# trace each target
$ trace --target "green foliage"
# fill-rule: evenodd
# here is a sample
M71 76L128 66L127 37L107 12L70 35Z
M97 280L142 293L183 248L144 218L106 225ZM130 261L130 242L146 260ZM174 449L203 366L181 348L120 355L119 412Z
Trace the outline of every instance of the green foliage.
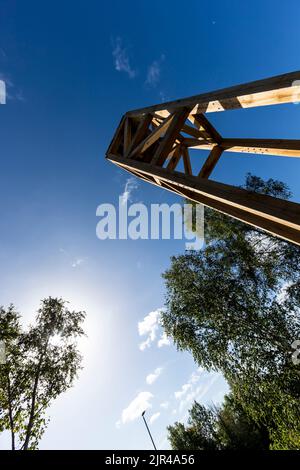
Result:
M225 397L224 405L219 409L206 408L195 401L189 412L189 416L187 425L177 422L172 426L168 426L168 436L172 449L185 450L223 450L252 449L261 450L268 449L269 443L268 433L266 428L258 426L255 421L248 417L243 408L239 405L231 394Z
M35 324L29 327L28 331L23 331L20 321L20 316L11 305L7 310L0 308L0 340L5 341L6 355L6 363L0 366L0 431L9 430L11 434L12 449L37 449L38 443L46 428L48 422L45 413L51 402L72 385L81 366L81 356L78 351L76 343L77 338L84 334L82 324L85 316L84 312L69 311L64 300L50 297L43 300L37 314Z
M293 364L291 358L293 341L300 338L300 249L296 246L255 229L248 225L205 207L205 229L206 245L201 252L191 251L173 258L170 269L163 275L167 286L166 309L162 319L166 333L173 338L178 349L190 351L198 364L208 369L222 371L234 391L234 395L250 418L270 429L271 448L299 448L300 385L299 367ZM249 191L256 191L273 196L286 198L291 195L283 183L272 180L265 181L248 174L245 187Z
M194 402L193 408L189 411L190 415L188 420L188 424L186 427L184 424L177 422L172 426L168 426L168 436L172 449L185 450L216 450L220 448L220 443L218 439L217 428L217 420L215 414L212 410L208 409L196 402Z

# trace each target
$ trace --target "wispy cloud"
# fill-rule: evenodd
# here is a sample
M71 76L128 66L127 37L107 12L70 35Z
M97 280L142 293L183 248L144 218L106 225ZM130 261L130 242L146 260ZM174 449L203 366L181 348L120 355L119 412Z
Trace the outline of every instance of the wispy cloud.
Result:
M151 312L147 315L144 318L141 322L138 322L138 331L140 336L146 336L146 338L143 342L139 344L139 350L143 351L148 348L157 340L157 345L159 348L165 346L170 346L171 342L164 332L161 332L161 314L164 309L159 307L157 310Z
M75 269L76 268L82 265L86 260L86 258L79 257L75 257L75 258L65 249L63 248L59 248L59 252L63 254L67 259L68 257L68 263L70 263L71 267Z
M155 369L154 372L150 373L146 378L146 382L148 385L152 385L158 378L162 373L163 372L163 368L161 367L159 367Z
M160 80L161 76L161 66L164 60L165 60L165 56L162 54L160 58L157 60L155 60L149 65L145 82L146 85L152 87L156 87Z
M123 42L121 38L119 37L116 38L112 40L112 44L113 48L112 53L114 61L115 70L119 71L120 72L125 72L131 79L135 77L137 73L137 71L131 66L130 62L127 48L123 46Z
M136 178L132 177L128 178L125 184L123 193L120 196L121 200L121 204L124 205L129 201L129 202L133 199L131 199L133 191L137 189L138 187L138 182Z
M169 101L169 98L163 90L160 90L159 92L159 96L162 103L163 102Z
M192 402L196 400L199 401L207 394L213 385L217 380L220 376L218 373L213 373L213 374L209 376L208 380L196 386L193 386L189 393L181 400L179 406L179 410L181 411L185 410L185 414L182 418L183 420L186 419L187 408L188 409L192 403Z
M132 401L122 412L121 420L119 420L116 424L117 427L120 427L121 423L124 424L133 421L141 416L142 412L147 409L152 407L151 402L152 397L153 399L153 394L149 392L145 391L139 393Z
M5 97L0 98L2 99L1 103L5 104L5 101L9 100L16 101L20 101L24 102L25 100L24 96L22 91L15 86L15 84L9 76L0 72L0 80L4 83L5 87L4 91L5 93ZM3 86L2 88L2 94L3 92ZM4 102L3 98L5 98Z
M151 425L152 423L153 425L154 421L155 421L159 418L160 414L160 412L157 412L153 414L152 415L149 420Z
M175 398L180 400L181 399L187 394L187 392L191 391L194 385L198 382L203 371L202 367L198 367L190 376L187 383L183 384L180 390L175 392L174 394Z
M14 88L14 84L10 77L8 75L1 72L0 73L0 79L4 81L7 86L12 88L13 86Z
M76 268L83 264L85 260L84 258L76 258L72 263L72 265L71 263L72 268Z
M220 373L209 373L205 372L203 368L198 367L190 376L187 382L182 385L181 389L175 392L174 395L175 398L178 403L177 408L177 412L184 414L180 417L180 421L185 421L188 416L188 411L193 401L200 401L211 389L211 388L220 376Z

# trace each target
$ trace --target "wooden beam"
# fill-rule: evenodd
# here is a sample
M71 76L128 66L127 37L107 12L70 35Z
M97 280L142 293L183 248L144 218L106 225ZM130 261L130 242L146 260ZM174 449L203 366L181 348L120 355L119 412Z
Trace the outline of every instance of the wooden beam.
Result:
M199 139L205 139L203 140L209 139L211 138L206 131L202 131L191 126L189 126L185 124L180 131Z
M257 154L275 156L296 157L300 157L299 144L299 140L291 140L289 141L281 139L222 139L222 142L219 144L225 152L242 153ZM193 147L193 149L206 150L212 150L215 144L199 141L199 144L196 139L186 139L182 142L189 147Z
M132 137L131 118L127 117L126 116L124 127L124 142L123 146L124 150L123 149L124 155L126 155L130 145Z
M135 176L147 182L152 182L153 178L150 177L145 175L146 174L140 173L138 170L134 169L136 170L131 169L131 173Z
M204 128L207 133L216 143L220 143L222 141L222 137L219 133L205 116L204 114L198 114L200 113L193 115L191 114L188 119L195 125L199 128Z
M125 155L125 157L128 157L133 148L134 148L142 141L146 134L150 124L152 120L152 115L150 114L145 114L141 119L140 123L133 137Z
M300 158L300 140L276 139L244 139L238 138L224 139L207 119L204 113L218 111L300 101L300 71L291 73L211 92L128 112L122 119L112 140L106 155L114 163L143 179L213 208L290 241L300 244L300 205L263 195L248 192L236 187L215 182L208 179L223 151L294 157ZM198 176L193 176L188 148L211 150ZM175 171L181 156L183 157L184 173ZM195 128L186 124L186 119L190 120ZM136 159L127 159L131 153ZM162 168L168 158L167 168ZM139 158L144 161L135 161Z
M133 116L143 113L151 113L161 111L173 111L184 106L192 107L191 114L207 112L223 111L229 109L246 108L299 101L300 91L299 81L300 79L300 71L289 73L268 78L222 89L215 91L185 98L158 104L151 106L130 111L126 115Z
M192 170L191 165L189 152L187 147L183 146L182 147L182 153L183 157L185 174L190 175L192 175Z
M173 119L173 115L171 115L167 118L152 131L150 135L145 138L141 143L134 148L132 150L129 156L129 158L131 158L135 155L139 155L139 156L144 152L154 143L158 140L163 133L167 130L171 123Z
M210 200L207 198L183 187L175 185L171 182L166 183L164 180L159 180L152 177L152 181L148 180L153 184L161 187L198 203L204 204L206 206L223 213L252 226L263 230L274 236L277 236L285 240L300 245L299 238L297 231L288 227L286 228L276 222L266 221L253 214L244 212L234 208L230 207L229 208L224 204L218 201L216 201L212 204ZM132 173L132 169L124 167L118 163L114 162L114 163L130 173Z
M160 110L159 110L153 114L155 116L159 118L165 118L169 116L170 112L168 110L164 109Z
M121 119L116 131L114 135L108 148L107 153L117 153L122 140L124 129L124 125L126 117L127 116L123 116Z
M184 145L187 147L202 148L202 146L208 145L209 147L210 148L211 148L216 145L215 142L210 141L206 140L201 140L194 138L183 138L182 143Z
M128 170L128 171L137 169L144 174L157 178L162 182L164 181L175 185L183 190L194 194L197 201L216 209L245 222L300 245L300 205L293 202L279 199L269 196L257 193L247 191L243 189L206 179L192 176L188 176L175 171L171 173L167 169L153 166L149 164L132 160L128 160L114 155L108 155L108 159L114 163Z
M194 192L180 186L180 187L171 183L166 183L161 180L160 185L166 189L176 193L195 202L203 204L226 215L229 215L234 218L255 227L263 230L274 236L279 237L287 241L300 245L299 238L299 234L293 229L287 228L285 229L281 224L267 220L267 222L254 214L248 212L246 213L233 207L228 208L226 205L218 201L214 201L213 206L210 200ZM230 214L227 212L230 211Z
M224 150L233 152L252 153L272 155L285 156L296 157L300 157L300 140L276 139L248 139L236 138L230 139L226 138L222 140L221 145Z
M182 143L186 142L185 143L185 145L189 147L205 144L211 145L215 145L217 144L206 132L206 137L202 136L202 138L201 139L194 137L188 137L182 136Z
M198 175L198 177L203 178L209 178L209 177L217 163L223 151L223 148L219 146L215 146L211 151L208 156Z
M175 143L178 145L182 144L181 143L184 139L184 138L180 133L176 139L175 138ZM152 123L154 126L155 129L160 123L161 125L162 119L159 120L154 117L152 121ZM167 114L169 115L165 117L171 116L170 115L170 113Z
M196 120L194 115L189 115L188 118L196 127L193 127L186 124L184 124L181 130L183 132L187 134L199 139L212 139L212 136L206 132L205 128L201 125ZM167 113L159 112L153 114L153 121L157 123L161 122L163 118L159 113L162 113L163 117L167 114L168 117L170 114L168 111ZM207 119L205 118L208 125L209 126L213 127ZM213 128L216 134L218 134L216 130Z
M169 153L172 149L174 142L186 120L189 113L189 108L183 108L178 111L173 117L172 121L166 133L159 146L154 154L151 164L161 166L163 165Z
M176 141L175 140L175 144L174 144L172 149L167 158L168 159L173 156L176 151L181 145L181 143Z
M176 168L180 160L181 156L181 152L179 147L178 147L175 152L174 155L170 160L167 166L167 169L170 171L174 171Z

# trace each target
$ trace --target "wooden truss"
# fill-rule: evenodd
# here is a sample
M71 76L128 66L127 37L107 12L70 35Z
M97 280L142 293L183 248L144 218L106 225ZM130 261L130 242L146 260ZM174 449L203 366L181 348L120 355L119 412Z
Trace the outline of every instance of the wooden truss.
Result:
M300 204L252 192L208 179L224 151L292 157L300 157L300 140L270 139L223 138L207 119L204 113L300 101L300 72L291 73L211 92L127 112L122 118L106 154L106 158L115 164L144 180L203 204L289 241L300 244ZM193 173L189 148L211 150L198 175ZM175 170L181 159L183 171Z

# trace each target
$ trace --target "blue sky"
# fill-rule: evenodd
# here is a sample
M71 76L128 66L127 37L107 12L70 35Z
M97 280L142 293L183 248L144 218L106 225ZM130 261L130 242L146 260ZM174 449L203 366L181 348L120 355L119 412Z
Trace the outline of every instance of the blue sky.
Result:
M104 160L105 151L122 114L128 110L299 69L299 25L300 5L297 0L289 0L282 9L282 1L191 1L185 5L176 0L144 2L50 1L0 1L0 77L7 82L8 104L0 106L1 121L0 276L0 304L7 305L13 301L28 322L42 297L51 295L65 297L76 308L87 310L86 328L88 336L81 344L85 367L74 387L57 401L50 409L51 422L39 448L129 449L152 448L140 417L134 419L141 405L150 404L147 414L158 448L166 448L166 426L184 417L194 397L203 403L218 403L227 389L222 377L198 370L190 355L177 352L173 345L157 346L162 333L157 323L158 313L164 302L164 286L160 274L170 266L170 256L184 251L184 242L176 240L99 240L96 236L96 207L102 203L116 203L128 184L128 175ZM225 136L299 138L300 105L291 104L278 106L210 114L211 120ZM225 154L212 175L213 179L233 184L242 184L247 171L266 177L280 178L289 184L296 201L300 199L298 159L247 155ZM132 202L156 203L180 201L176 196L142 182L130 184ZM152 340L142 352L138 346L150 335Z

